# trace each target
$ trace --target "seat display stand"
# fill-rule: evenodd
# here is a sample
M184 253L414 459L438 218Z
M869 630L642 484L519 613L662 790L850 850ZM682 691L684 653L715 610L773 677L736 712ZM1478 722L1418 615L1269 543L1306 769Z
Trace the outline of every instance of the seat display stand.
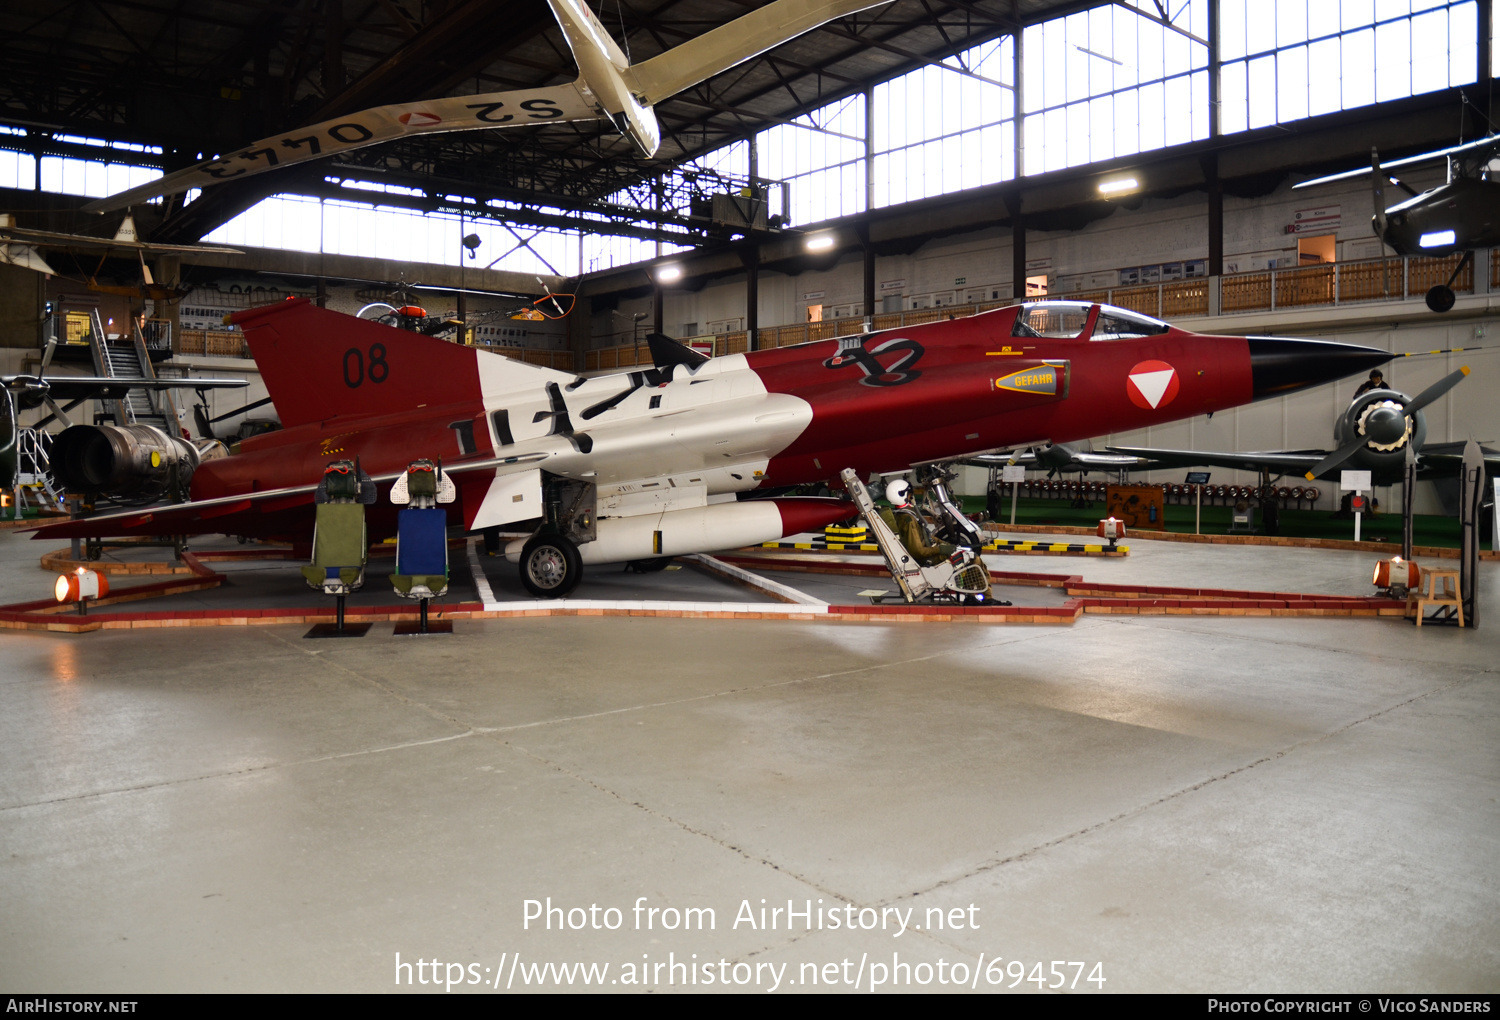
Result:
M372 624L366 623L347 624L345 620L345 595L338 595L336 603L336 622L332 624L315 624L304 636L304 638L355 638L365 636Z
M393 632L394 636L419 636L433 634L451 634L453 630L452 622L448 620L429 621L428 614L428 605L429 599L420 599L419 621L403 621L395 624Z

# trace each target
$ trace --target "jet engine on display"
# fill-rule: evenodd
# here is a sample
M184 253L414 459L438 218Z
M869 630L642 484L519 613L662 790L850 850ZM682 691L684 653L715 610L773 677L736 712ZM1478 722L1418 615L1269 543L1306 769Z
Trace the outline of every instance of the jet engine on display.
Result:
M103 496L115 502L149 503L162 498L185 499L192 475L199 465L199 452L193 444L153 426L134 424L130 425L74 425L64 430L53 442L49 464L54 479L64 490Z
M797 486L841 485L841 471L867 478L1049 441L1060 443L1177 420L1322 383L1387 362L1387 352L1335 342L1197 335L1119 308L1062 301L1013 306L965 318L711 359L657 333L650 338L653 367L587 379L334 312L299 298L234 314L285 428L243 440L236 455L203 461L190 476L191 502L112 512L44 526L36 534L50 538L219 533L310 543L317 478L330 460L358 459L384 493L416 459L440 459L459 496L445 507L451 527L495 536L501 529L526 535L506 548L527 588L539 596L560 597L575 588L585 564L650 561L771 541L853 517L858 509L847 499L792 496ZM94 431L72 457L100 479L121 463L149 463L152 448L141 436L134 453L115 445L122 436ZM384 497L369 506L369 537L375 542L396 533L395 509ZM185 471L161 446L152 471Z

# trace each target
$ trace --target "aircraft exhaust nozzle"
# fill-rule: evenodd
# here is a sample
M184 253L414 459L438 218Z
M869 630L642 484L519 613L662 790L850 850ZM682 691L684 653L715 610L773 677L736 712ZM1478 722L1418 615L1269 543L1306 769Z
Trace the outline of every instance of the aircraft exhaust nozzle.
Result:
M1394 355L1377 349L1338 342L1267 337L1247 337L1252 371L1253 401L1294 392L1370 370L1391 360Z
M753 545L812 530L858 515L858 508L846 499L803 497L738 501L621 518L600 518L596 526L597 540L578 546L584 564L613 563L714 551ZM508 561L519 563L525 539L510 542L504 551Z
M54 477L66 491L96 494L115 499L150 500L176 493L186 493L192 475L199 463L198 451L191 444L151 426L137 424L122 426L73 425L59 434L51 449L50 467Z

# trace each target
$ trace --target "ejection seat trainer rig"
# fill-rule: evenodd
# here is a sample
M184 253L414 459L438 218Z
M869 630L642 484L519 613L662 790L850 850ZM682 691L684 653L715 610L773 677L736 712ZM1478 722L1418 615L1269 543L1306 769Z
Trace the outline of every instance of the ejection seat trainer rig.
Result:
M961 514L948 495L944 478L940 473L932 473L925 480L929 504L940 521L939 536L952 541L952 552L930 564L923 564L876 508L869 492L852 469L846 469L840 473L847 490L868 524L905 602L952 603L972 605L1009 605L991 598L989 574L979 553L983 538L975 525ZM878 604L889 596L872 594L871 601Z

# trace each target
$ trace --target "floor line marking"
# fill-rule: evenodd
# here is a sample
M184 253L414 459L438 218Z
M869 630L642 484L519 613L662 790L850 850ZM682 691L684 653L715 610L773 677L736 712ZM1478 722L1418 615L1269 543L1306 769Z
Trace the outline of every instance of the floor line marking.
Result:
M720 573L770 595L788 599L797 605L826 607L831 604L781 582L775 581L707 554L693 554L683 558L705 567L712 572Z
M481 603L487 606L497 601L486 576L483 571L477 552L478 538L471 538L467 545L467 557L470 564L473 582Z

